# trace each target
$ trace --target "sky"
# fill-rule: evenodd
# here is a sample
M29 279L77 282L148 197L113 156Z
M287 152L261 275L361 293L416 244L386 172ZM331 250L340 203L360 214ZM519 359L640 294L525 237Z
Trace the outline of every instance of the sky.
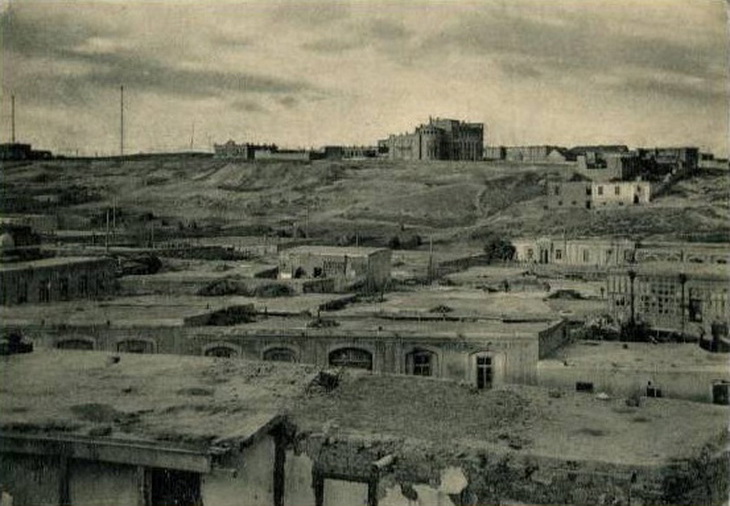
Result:
M133 1L0 0L2 83L0 133L4 143L10 138L10 95L16 95L16 140L61 153L110 154L119 152L120 85L125 86L126 153L186 149L208 150L215 141L270 142L293 148L340 144L369 145L391 133L403 133L435 116L485 123L487 145L553 144L567 146L604 143L643 146L695 145L721 156L728 155L728 26L725 0L503 0L418 2L394 1Z

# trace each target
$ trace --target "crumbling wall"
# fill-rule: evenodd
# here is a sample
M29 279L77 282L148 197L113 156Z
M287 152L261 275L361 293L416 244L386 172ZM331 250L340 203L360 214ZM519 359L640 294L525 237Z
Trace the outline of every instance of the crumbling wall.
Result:
M367 489L367 482L372 479L373 463L389 454L395 456L393 464L382 470L377 479L378 503L382 506L497 504L505 503L594 505L599 504L720 504L727 494L729 470L727 453L717 458L716 447L706 450L700 456L663 466L618 464L596 461L572 461L559 458L528 455L518 450L512 451L438 446L386 437L340 436L335 425L318 434L299 434L290 439L290 450L287 456L287 497L307 497L301 504L313 504L313 493L306 488L312 486L318 474L325 477L324 504L335 504L327 494L339 497L340 492L348 490L360 497ZM330 478L347 482L327 485Z
M234 453L222 462L220 468L214 468L211 473L202 475L201 480L201 494L204 504L223 506L236 506L243 504L254 506L269 506L274 503L274 477L275 441L272 436L268 435L257 440L254 444Z

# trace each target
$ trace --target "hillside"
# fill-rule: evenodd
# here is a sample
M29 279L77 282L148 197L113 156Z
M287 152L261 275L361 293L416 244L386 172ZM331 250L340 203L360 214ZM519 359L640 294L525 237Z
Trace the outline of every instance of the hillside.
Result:
M54 160L3 167L1 207L4 212L60 212L67 228L103 226L105 211L116 197L118 223L132 229L154 220L160 231L187 233L226 228L231 231L254 230L283 234L291 233L294 224L310 235L331 242L352 241L357 234L363 242L384 243L401 229L442 242L478 240L492 229L512 236L556 233L586 236L613 234L670 239L716 240L730 233L729 183L726 173L709 173L680 183L648 206L596 212L581 209L545 213L542 197L546 178L567 179L572 175L571 167L481 163L366 161L319 161L308 164L280 163L233 163L210 158L170 156L144 160Z

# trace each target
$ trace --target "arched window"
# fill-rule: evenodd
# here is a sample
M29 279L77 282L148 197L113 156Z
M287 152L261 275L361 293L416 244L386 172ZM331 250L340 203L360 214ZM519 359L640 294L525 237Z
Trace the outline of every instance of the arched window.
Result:
M154 344L150 341L143 340L137 339L131 339L127 340L121 341L117 344L117 352L138 353L154 353Z
M81 339L67 339L59 342L55 345L57 349L70 350L93 350L94 346L93 342L89 340Z
M436 354L428 350L416 349L406 355L406 370L407 374L422 376L437 376L437 358Z
M220 345L218 346L213 346L206 349L204 353L205 356L227 358L238 357L238 352L234 348L227 346Z
M329 355L329 365L336 367L346 367L371 370L373 365L372 354L366 350L358 348L351 348L343 348L332 351Z
M263 360L269 361L290 362L297 362L296 353L292 349L279 347L281 348L272 348L265 351L263 355Z

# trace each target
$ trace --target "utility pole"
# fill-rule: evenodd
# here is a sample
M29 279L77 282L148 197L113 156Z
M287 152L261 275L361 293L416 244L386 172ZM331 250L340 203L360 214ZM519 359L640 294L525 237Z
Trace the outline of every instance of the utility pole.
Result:
M124 87L123 84L120 88L120 156L124 156Z
M107 253L109 250L109 243L110 221L110 216L109 209L107 209L106 212L106 224L105 243L105 247Z
M11 141L13 144L16 142L15 127L15 96L11 94Z

